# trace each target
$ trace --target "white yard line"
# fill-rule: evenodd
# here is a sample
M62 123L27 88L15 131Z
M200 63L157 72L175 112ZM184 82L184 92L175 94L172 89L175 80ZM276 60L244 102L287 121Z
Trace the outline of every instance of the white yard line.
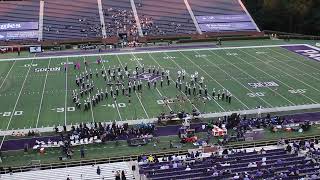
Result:
M272 65L265 62L266 66L270 65L269 66L273 67L273 68L278 70L278 71L286 74L292 78L295 79L300 82L320 92L320 90L317 89L302 81L285 72L278 68ZM248 63L249 65L254 67L258 69L258 70L271 77L275 79L283 84L288 87L292 89L295 89L288 85L289 84L284 83L278 79L266 72L257 67L246 61L242 59L243 61ZM264 61L261 60L255 56L252 55L244 51L240 50L238 50L260 61L264 62ZM312 101L313 103L317 104L319 103L313 100L313 99L309 97L304 94L300 94L303 96Z
M144 112L148 119L149 119L149 116L141 100L141 99L137 93L136 91L135 93L139 101L142 108L143 108ZM120 60L119 56L117 54L117 57L118 61L123 69L124 69L124 67ZM143 66L139 63L139 64L141 67Z
M36 128L38 128L38 125L41 111L42 107L44 94L46 86L48 74L50 72L48 71L47 70L44 83L41 97L39 108L36 122ZM51 67L50 66L51 59L50 57L49 62L47 68Z
M0 59L0 63L1 61L26 60L32 60L32 59L36 60L52 58L60 58L79 57L88 57L104 55L116 55L135 54L154 53L170 52L189 51L208 50L214 50L233 49L239 49L258 48L274 47L289 46L298 46L305 45L314 48L314 47L307 44L284 44L282 45L272 45L252 46L232 47L222 47L202 48L193 48L195 49L189 48L185 49L169 50L148 50L135 52L129 51L120 52L114 53L116 52L104 53L98 54L94 53L92 54L72 55L68 55L58 56L60 55L54 56L39 57L27 58L16 58L4 59Z
M191 104L193 107L194 108L198 111L200 112L200 111L188 97L187 99ZM155 61L153 62L157 62L156 63L159 67L163 68L154 58L151 54L152 53L148 53L150 57ZM176 82L170 77L172 76L169 76L170 80L174 83ZM186 98L187 96L183 91L180 91Z
M229 62L228 60L221 56L211 51L209 51L213 54L219 57L225 61L226 62L230 64L239 70L253 79L258 82L260 81L245 71ZM276 91L275 91L269 87L266 87L270 90L280 96L287 101L292 105L296 105L294 103L285 97L280 94ZM260 99L264 102L268 104L271 108L274 106L272 105L263 99L264 98L258 97ZM250 89L243 85L245 88L252 92ZM236 57L239 58L242 60L244 60L240 57Z
M305 63L301 60L298 60L294 58L292 58L286 55L271 49L272 48L268 48L268 50L269 50L280 55L290 59L294 61L304 65L307 66L309 67L307 68L315 69L313 70L320 71L320 69L318 69L310 65ZM266 54L267 56L272 57L272 58L277 60L277 61L282 63L301 72L305 72L301 70L300 69L290 65L281 60L278 60L278 59L268 55L269 54ZM320 79L315 76L309 75L311 74L305 74L313 78L318 80L319 82L320 80ZM302 55L301 57L303 57Z
M198 65L195 63L189 58L181 52L179 53L182 55L190 61L190 62L196 66L201 70L209 77L213 80L220 86L224 89L228 89L226 88L220 83L215 79L208 73ZM233 96L236 100L240 102L242 105L248 109L250 108L243 102L235 96ZM203 59L208 60L206 61L213 63L210 61L206 58L202 57ZM225 73L231 77L233 76L231 76L223 70ZM242 84L237 81L239 84L243 86ZM199 54L198 52L194 51L195 52L198 54Z
M16 62L15 60L11 67L4 79L2 83L1 82L0 90L2 88L6 80L10 73Z
M236 56L234 57L236 57L244 62L245 62L251 66L255 68L265 74L278 81L282 84L286 86L291 89L295 89L289 85L288 84L283 82L277 78L261 69L258 67L254 65L249 62L248 62L241 58L239 58ZM280 72L282 72L293 78L294 78L294 77L285 72L281 71L280 69L265 62L256 57L251 55L248 53L244 51L239 50L241 51L240 52L244 53L260 61L265 63L268 67L268 65L274 68L275 69L276 69ZM310 98L304 94L300 94L305 97L314 103L317 104L316 100L315 102L312 98Z
M123 121L120 111L118 107L118 104L115 100L114 104L117 110L120 120L121 121ZM102 64L105 74L107 72L105 68L104 62L101 55L99 55L101 62L102 60ZM116 118L114 121L117 122ZM110 98L113 99L113 97Z
M92 98L91 95L90 90L89 92L90 106L91 115L92 117L92 121L94 124L95 120L93 112L93 108L91 98ZM87 70L86 65L84 65L85 69L86 72ZM83 57L84 61L86 60L85 57Z
M64 125L67 125L67 107L68 91L67 87L68 85L68 71L69 67L68 62L69 61L67 56L66 68L65 75L65 106L64 110L65 118Z
M7 125L6 130L10 129L9 128L14 114L19 101L21 95L26 82L28 76L32 66L30 66L25 77L23 82L18 96L13 109L11 113L10 118ZM1 149L6 136L3 136L0 146L0 151ZM33 61L33 59L31 62L32 65Z

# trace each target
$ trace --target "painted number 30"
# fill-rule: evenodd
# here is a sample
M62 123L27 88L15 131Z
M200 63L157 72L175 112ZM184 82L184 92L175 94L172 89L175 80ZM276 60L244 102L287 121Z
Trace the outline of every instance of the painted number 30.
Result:
M4 116L2 117L7 117L12 115L12 112L2 112L4 113L0 113L0 115ZM13 116L19 116L23 114L23 111L15 111L13 114Z
M75 107L67 107L67 111L70 112L71 112L75 111ZM59 112L64 112L65 110L65 108L56 108L56 110L59 114Z
M263 92L258 92L254 93L248 93L247 95L250 97L261 97L265 96L265 93Z
M287 91L291 92L289 93L296 94L302 94L306 93L306 89L292 89Z

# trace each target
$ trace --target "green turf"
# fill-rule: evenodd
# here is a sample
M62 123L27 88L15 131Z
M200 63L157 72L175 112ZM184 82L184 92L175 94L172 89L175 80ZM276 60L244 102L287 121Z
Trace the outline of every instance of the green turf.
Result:
M77 57L44 59L40 60L6 61L0 62L0 102L0 130L36 127L51 127L55 125L74 124L82 122L103 122L139 119L146 119L158 116L160 112L178 111L183 109L189 112L192 108L192 104L202 112L206 113L253 109L259 106L266 108L308 104L318 104L320 100L319 94L320 90L320 64L314 61L305 58L278 47L260 48L240 49L185 51L150 53L115 55L105 55L101 57L105 62L101 65L94 63L99 57ZM76 88L74 76L80 72L73 69L72 64L66 74L63 69L63 63L68 62L81 61L85 59L91 63L88 68L92 70L117 66L128 64L129 69L134 69L136 65L143 64L147 67L154 66L170 70L170 76L175 82L178 70L185 69L188 75L197 71L199 75L204 77L210 94L213 88L217 90L228 89L234 96L231 104L218 100L210 100L205 102L192 96L186 103L174 103L164 106L157 103L164 96L173 98L177 95L183 95L175 86L173 82L167 87L149 90L145 86L143 95L133 94L131 99L132 103L128 105L128 97L118 96L116 108L108 106L113 104L111 98L101 103L91 111L85 112L78 110L73 111L74 106L71 95L71 91ZM273 81L279 84L278 90L274 93L274 88L251 88L247 83L262 82ZM34 68L44 68L47 67L62 67L60 72L47 72L36 73ZM96 86L105 90L105 84L102 78L93 77ZM306 89L304 94L293 94L288 91L298 89ZM264 93L263 97L249 97L247 93L259 93ZM24 67L32 63L38 66ZM80 71L84 71L86 66L82 65Z

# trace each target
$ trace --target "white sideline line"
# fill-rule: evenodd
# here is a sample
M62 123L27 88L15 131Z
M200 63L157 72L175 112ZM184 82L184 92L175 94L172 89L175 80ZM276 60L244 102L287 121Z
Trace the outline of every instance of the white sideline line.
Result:
M209 50L238 49L260 48L272 47L291 46L299 46L303 45L308 46L314 48L314 47L307 44L285 44L281 45L273 45L255 46L251 46L231 47L220 47L204 48L186 49L166 50L149 50L134 52L130 51L125 52L121 52L99 53L90 54L74 55L64 55L58 56L60 55L54 56L39 57L25 58L14 58L4 59L0 59L0 63L2 61L12 61L17 60L21 61L26 60L37 60L53 58L60 58L79 57L89 57L98 56L103 55L101 56L110 55L116 55L135 54L154 53L172 52L187 51L194 51Z
M225 62L226 62L232 65L238 69L239 70L251 77L253 79L259 82L259 80L254 77L253 76L249 74L245 71L239 68L228 61L228 60L221 56L216 54L211 51L210 51L211 53L216 55L225 60ZM285 97L280 94L276 91L272 90L270 87L266 87L273 92L274 92L290 103L291 105L295 105L294 103ZM271 107L273 107L270 103L266 102L263 98L259 97L259 99L260 99L266 103ZM240 59L247 64L250 64L248 63L240 57L236 56L236 58ZM246 87L248 90L252 92L249 88ZM250 65L255 67L257 67L251 64Z
M262 72L267 75L275 79L276 79L283 84L288 87L292 89L295 89L293 88L289 85L285 83L284 83L278 79L266 72L255 66L248 62L244 60L243 61L248 63L250 65L255 67ZM276 69L280 72L282 72L286 74L292 78L296 79L297 81L301 82L306 85L312 87L314 90L315 88L306 83L305 83L302 81L283 71L282 71L278 68L270 64L265 63L265 64L270 66L274 68L275 69ZM261 60L255 56L252 55L244 51L240 50L239 51L244 53L262 62L265 62ZM301 95L303 96L312 101L312 102L317 104L319 102L314 101L313 99L309 97L304 94ZM316 90L320 92L320 90L316 89Z
M65 110L64 108L65 114L65 121L64 125L67 125L67 101L68 91L67 93L68 89L67 91L68 81L68 71L69 67L68 63L69 61L67 56L66 70L65 73L66 74L65 77Z
M308 64L304 63L305 60L306 62L306 57L300 55L299 58L300 56L302 60L298 60L292 57L289 57L289 56L282 53L274 50L270 48L267 49L282 56L294 61L295 62L297 62L317 71L320 71L320 69L318 69ZM316 76L309 75L311 74L306 73L306 75L308 75L315 79L319 80L320 82L320 79L315 77ZM282 62L284 61L278 60L276 60ZM299 69L300 72L304 72L302 71ZM288 49L288 51L292 53L292 51L289 51ZM297 55L297 53L293 53L296 55ZM289 64L286 65L290 66ZM296 67L295 69L297 69Z
M307 105L289 106L272 108L252 109L245 110L233 111L215 113L211 113L203 114L204 119L205 118L214 118L226 116L230 115L234 113L241 114L247 114L245 115L254 114L262 113L260 114L269 113L282 112L300 110L320 109L320 104L309 104ZM127 123L130 125L132 125L144 123L152 123L157 121L157 118L153 118L149 119L142 119L130 120L118 122L119 123ZM37 130L40 132L52 132L52 131L54 127L44 127L46 128L42 128L34 129L36 128L26 129L19 129L19 132L23 132L27 133L30 130ZM11 135L13 131L17 131L17 129L14 130L0 131L0 136L2 136ZM72 125L68 125L66 129L71 129ZM105 122L109 124L113 122ZM63 127L58 127L61 128Z
M15 60L14 62L7 74L4 79L0 87L0 90L2 88L6 80L12 69L16 62Z
M149 116L140 98L138 94L137 93L136 91L135 93L136 95L144 111L144 112L148 119L149 119ZM123 65L120 60L119 56L117 54L117 58L122 68L124 69ZM142 66L139 62L140 67L142 67Z
M188 97L187 100L191 103L191 104L193 107L194 108L198 111L201 112L194 104ZM159 67L163 68L154 58L151 54L152 53L148 53L151 58L156 62ZM175 83L173 79L172 80L171 76L169 76L170 80L174 83ZM182 91L181 92L183 94L185 95L183 96L189 97Z
M90 105L90 109L93 123L95 122L95 120L93 112L93 108L91 98L92 98L91 95L90 90L89 92ZM86 65L84 65L85 69L86 72L87 70L87 69ZM84 61L86 60L85 57L83 57Z
M42 107L43 99L46 86L47 80L48 75L49 71L47 71L46 74L43 88L40 102L39 109L36 122L36 128L38 128L38 124L39 120ZM51 67L50 66L51 59L49 59L49 62L47 68Z
M195 63L188 57L181 52L180 53L180 54L187 58L190 62L196 66L201 70L209 77L213 80L224 89L228 89L226 88L220 83L209 74L203 69L198 65ZM244 106L248 109L249 109L249 107L239 99L235 96L234 97L236 100L237 98L237 102L238 101ZM208 61L208 59L203 57L202 58ZM196 51L193 52L197 52L195 53L200 54ZM229 73L224 72L227 74ZM228 75L231 77L233 76ZM209 61L209 62L213 63L210 61ZM242 85L241 82L240 85Z
M121 114L119 110L118 105L116 101L114 101L114 104L117 110L120 120L123 121ZM104 62L101 55L99 56L100 58L101 61L102 59L102 65L105 73L107 73L106 69L105 68ZM118 120L114 119L115 122L118 122L116 121ZM113 97L110 98L113 99Z
M18 103L24 87L28 76L32 66L30 66L28 70L24 80L18 96L13 109L11 113L11 115L8 123L6 129L7 130L9 129L12 119ZM0 151L1 149L6 136L3 136L0 146ZM32 59L31 63L32 65L33 61Z

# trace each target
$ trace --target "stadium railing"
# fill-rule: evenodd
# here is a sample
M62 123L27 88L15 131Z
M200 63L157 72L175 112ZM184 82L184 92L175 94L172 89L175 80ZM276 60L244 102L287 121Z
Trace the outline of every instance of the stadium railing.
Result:
M69 167L80 166L100 164L120 162L130 161L134 161L138 159L138 156L143 155L141 154L137 155L126 156L116 157L112 157L97 159L86 160L76 161L63 162L44 164L34 165L14 167L11 167L13 173L18 172L22 172L34 170L40 170L60 168L65 168ZM231 148L236 149L251 148L265 146L273 145L277 145L278 141L279 140L268 140L270 141L265 141L251 142L228 145L225 145L224 148ZM159 158L170 155L186 155L188 152L188 150L178 150L176 151L165 151L157 153L142 153L145 155L151 155L149 154L155 155ZM290 142L298 140L320 140L320 135L316 135L314 136L304 136L292 138L285 138ZM2 171L0 173L3 174L9 173L9 169L8 167L4 167Z

